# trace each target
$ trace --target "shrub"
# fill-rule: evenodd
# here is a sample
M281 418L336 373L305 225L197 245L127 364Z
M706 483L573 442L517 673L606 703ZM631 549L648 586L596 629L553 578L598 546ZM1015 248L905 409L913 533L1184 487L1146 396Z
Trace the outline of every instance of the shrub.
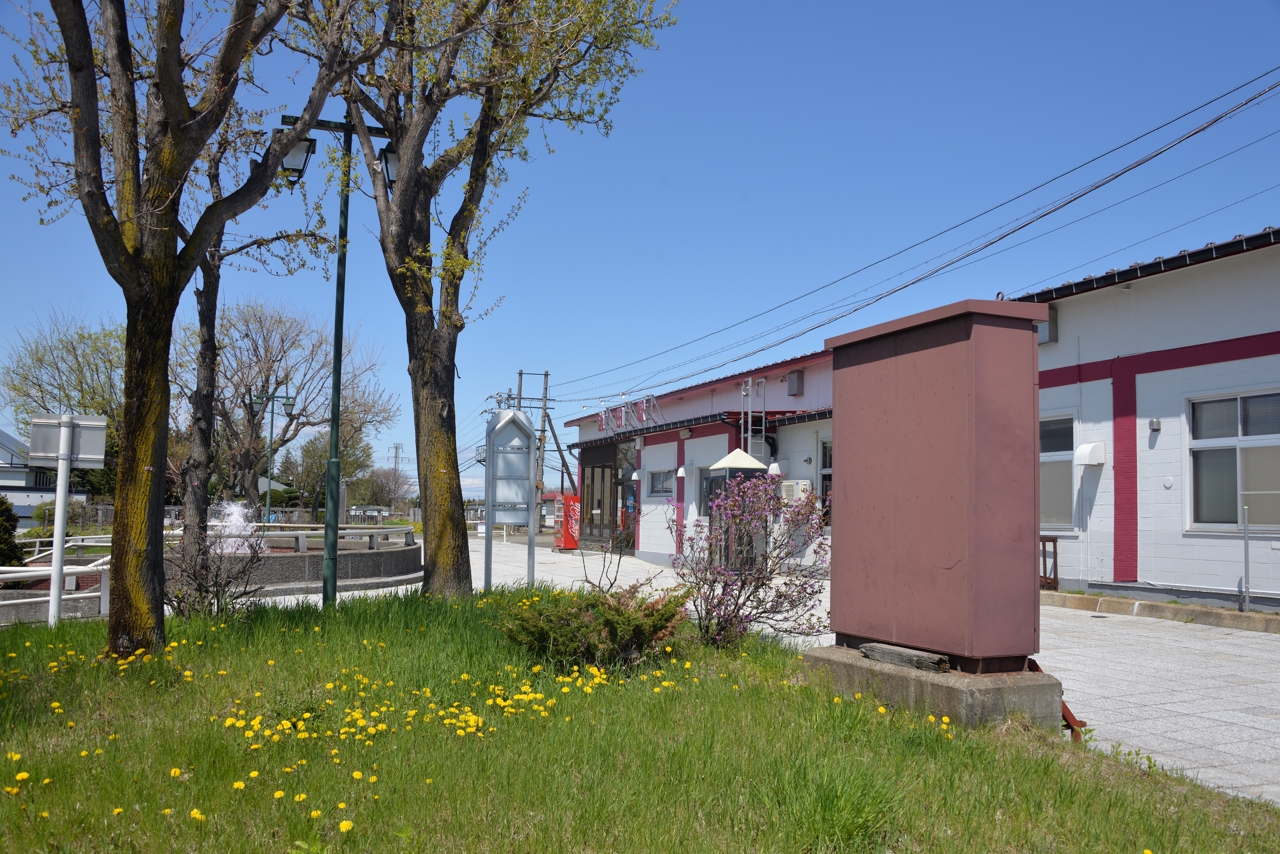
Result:
M615 592L596 590L558 590L538 589L522 600L512 600L501 613L497 627L511 640L542 658L558 662L579 662L601 666L634 665L648 652L674 635L677 627L685 618L684 606L689 594L682 592L671 592L651 598L640 594L642 584L635 584Z
M827 631L827 624L814 613L828 575L829 546L823 535L823 509L814 492L792 501L781 498L781 477L776 475L749 478L739 475L731 478L709 505L709 521L699 520L686 530L680 513L673 513L667 523L679 551L671 557L676 575L691 593L689 603L704 642L720 646L738 642L752 626L789 634L812 635Z
M0 566L13 567L23 566L23 550L16 539L16 533L18 518L11 503L7 497L0 495Z

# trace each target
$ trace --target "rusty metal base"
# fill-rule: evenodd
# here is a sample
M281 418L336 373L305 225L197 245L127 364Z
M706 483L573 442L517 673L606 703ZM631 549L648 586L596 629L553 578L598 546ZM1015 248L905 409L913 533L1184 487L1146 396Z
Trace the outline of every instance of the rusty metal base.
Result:
M981 657L969 657L955 654L942 650L930 650L925 651L948 656L951 670L973 675L1004 673L1018 673L1027 669L1028 656ZM857 636L836 632L836 645L856 649L865 643L897 643L882 639Z

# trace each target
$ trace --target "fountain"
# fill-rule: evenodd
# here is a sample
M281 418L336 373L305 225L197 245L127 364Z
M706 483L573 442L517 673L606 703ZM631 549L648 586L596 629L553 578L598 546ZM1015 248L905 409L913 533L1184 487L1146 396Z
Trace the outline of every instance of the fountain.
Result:
M211 537L211 551L220 554L249 554L256 550L261 550L262 540L256 529L256 525L252 518L252 513L246 504L221 502L209 508L209 529L218 532L217 537Z

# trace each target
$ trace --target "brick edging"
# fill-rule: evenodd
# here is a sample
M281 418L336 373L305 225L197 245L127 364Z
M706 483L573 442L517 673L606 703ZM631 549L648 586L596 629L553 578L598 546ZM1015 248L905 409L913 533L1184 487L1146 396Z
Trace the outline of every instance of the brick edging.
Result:
M1103 614L1127 615L1194 623L1230 629L1280 634L1280 614L1251 612L1245 613L1207 606L1164 603L1143 600L1073 594L1053 591L1040 591L1040 605L1090 611Z

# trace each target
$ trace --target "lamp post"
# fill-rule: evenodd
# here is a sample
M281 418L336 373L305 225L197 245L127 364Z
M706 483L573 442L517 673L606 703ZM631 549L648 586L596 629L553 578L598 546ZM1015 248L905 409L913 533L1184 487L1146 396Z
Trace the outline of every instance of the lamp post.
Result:
M265 387L262 395L254 395L251 400L251 408L255 418L261 414L264 407L269 407L269 424L268 449L268 478L267 493L264 522L270 525L271 519L271 492L273 480L274 436L274 425L275 405L276 401L281 401L287 418L292 415L295 404L294 398L286 393L282 395L267 395Z
M341 397L341 370L350 184L350 163L355 127L348 112L342 122L320 120L315 123L315 129L342 134L344 154L340 170L339 193L338 250L337 256L329 456L326 473L326 487L322 606L327 608L336 604L338 517L338 495L340 487L339 432ZM311 153L315 152L316 142L309 138L300 142L285 160L282 170L292 186L301 180ZM394 147L388 144L380 154L380 162L385 170L390 166L389 183L393 180L398 160ZM390 135L381 127L368 126L370 136L389 139ZM299 121L297 116L284 115L281 119L282 126L293 126Z

